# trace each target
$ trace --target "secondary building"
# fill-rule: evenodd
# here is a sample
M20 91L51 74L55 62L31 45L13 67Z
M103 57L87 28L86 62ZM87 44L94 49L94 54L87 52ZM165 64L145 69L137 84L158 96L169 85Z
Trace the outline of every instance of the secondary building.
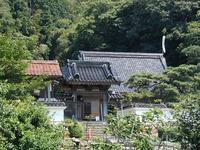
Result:
M60 86L59 84L62 80L63 76L58 62L57 60L32 60L28 66L28 67L26 71L26 75L33 77L35 77L44 76L47 81L47 85L41 90L35 90L33 94L38 100L38 102L44 103L47 107L49 113L48 114L50 118L51 116L51 121L54 123L59 123L63 121L64 121L64 110L67 107L64 102L63 102L58 99L57 100L56 94Z

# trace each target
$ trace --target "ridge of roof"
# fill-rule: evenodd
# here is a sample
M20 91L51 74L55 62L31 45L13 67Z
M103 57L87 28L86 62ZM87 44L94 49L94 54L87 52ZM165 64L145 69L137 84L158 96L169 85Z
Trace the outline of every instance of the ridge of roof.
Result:
M95 61L81 60L69 60L68 58L67 62L70 63L70 64L75 62L76 63L79 65L101 65L105 64L110 65L110 63L105 61Z
M55 65L59 64L57 60L31 60L30 62L33 64L57 64Z
M129 52L107 52L101 51L103 52L95 51L79 51L82 56L83 57L87 56L94 57L98 56L99 57L118 57L116 58L122 57L120 58L125 57L129 58L136 57L141 57L156 58L164 57L162 53L145 53Z

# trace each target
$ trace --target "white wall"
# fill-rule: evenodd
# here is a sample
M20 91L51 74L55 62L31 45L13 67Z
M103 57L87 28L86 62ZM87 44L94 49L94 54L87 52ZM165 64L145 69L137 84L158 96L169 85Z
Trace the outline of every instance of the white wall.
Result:
M64 121L64 111L65 107L60 107L56 106L58 107L47 107L49 113L47 114L51 117L51 121L54 123L60 123Z
M161 116L164 121L172 121L173 119L172 110L168 108L161 108L159 109L163 112L163 116L162 114ZM145 114L145 113L150 111L152 108L135 108L135 113L136 115L141 116Z
M141 116L145 114L145 113L150 111L152 108L137 108L133 107L133 108L124 109L122 112L121 110L117 112L117 114L120 118L120 116L124 116L130 114L136 114L137 116ZM162 119L165 121L173 121L173 114L171 109L167 108L160 108L161 111L163 111Z

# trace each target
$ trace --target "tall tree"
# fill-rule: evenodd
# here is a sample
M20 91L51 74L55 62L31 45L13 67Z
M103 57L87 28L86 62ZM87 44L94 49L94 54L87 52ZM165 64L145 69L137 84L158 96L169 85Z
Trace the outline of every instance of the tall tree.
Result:
M200 90L200 70L199 65L180 65L182 66L169 68L162 74L164 75L156 75L144 73L137 74L132 76L127 83L127 87L128 86L135 89L134 93L129 94L128 99L132 101L144 101L155 102L156 100L164 102L177 102L181 101L181 97L186 94L194 93L198 93Z
M1 70L0 79L0 149L5 150L14 150L38 149L43 150L47 149L54 150L58 149L62 141L63 136L62 129L58 126L54 126L50 124L46 109L40 104L35 102L35 99L31 96L31 92L35 89L38 89L40 84L35 80L31 78L27 78L24 73L29 56L30 53L26 50L26 46L23 41L15 40L4 36L0 36L0 66Z

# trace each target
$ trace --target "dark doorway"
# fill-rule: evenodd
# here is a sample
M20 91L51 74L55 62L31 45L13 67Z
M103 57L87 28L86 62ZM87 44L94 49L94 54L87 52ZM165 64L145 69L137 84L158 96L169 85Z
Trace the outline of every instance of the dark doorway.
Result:
M91 103L87 102L85 103L84 104L84 117L91 115Z

